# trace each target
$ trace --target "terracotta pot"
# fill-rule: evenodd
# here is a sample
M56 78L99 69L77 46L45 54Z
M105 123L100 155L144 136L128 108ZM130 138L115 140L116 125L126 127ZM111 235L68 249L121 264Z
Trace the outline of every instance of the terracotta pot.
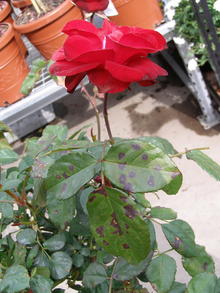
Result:
M5 7L0 13L0 22L7 22L12 24L13 26L13 20L11 16L12 9L8 2L4 1L0 1L0 2L4 2L6 6ZM28 51L25 45L22 40L21 35L21 34L16 31L13 33L15 34L15 38L20 48L21 52L26 59L28 52Z
M15 19L14 24L14 28L21 33L25 34L31 43L38 49L45 59L51 59L54 52L62 46L67 36L62 33L62 29L67 22L76 19L82 19L82 15L80 10L70 1L72 0L66 0L54 10L48 13L42 17L27 24L21 25L17 25Z
M147 29L153 29L160 24L163 19L163 15L161 10L159 6L158 0L112 0L112 1L119 15L110 17L108 18L113 22L117 25L125 26L123 25L131 26L135 26Z
M11 4L15 7L18 8L23 9L28 6L32 4L33 3L29 0L11 0Z
M7 24L8 25L8 29L4 36L0 37L0 81L1 79L0 86L0 108L7 104L11 104L15 102L21 98L24 94L19 94L21 86L29 71L29 68L26 62L24 57L21 53L18 45L15 39L13 26L9 23L1 23L0 26Z

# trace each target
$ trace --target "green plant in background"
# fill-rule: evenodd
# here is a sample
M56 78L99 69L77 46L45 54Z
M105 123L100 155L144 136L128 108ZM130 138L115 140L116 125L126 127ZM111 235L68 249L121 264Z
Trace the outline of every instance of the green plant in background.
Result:
M179 36L183 38L190 44L192 52L196 55L198 59L197 59L199 66L203 66L206 62L210 62L208 52L200 31L196 18L194 11L189 0L181 0L179 4L175 9L174 20L175 18L176 23L175 27L176 31L179 35ZM212 16L213 24L215 25L217 34L220 39L220 12L215 9L214 6L215 0L207 0L208 7Z

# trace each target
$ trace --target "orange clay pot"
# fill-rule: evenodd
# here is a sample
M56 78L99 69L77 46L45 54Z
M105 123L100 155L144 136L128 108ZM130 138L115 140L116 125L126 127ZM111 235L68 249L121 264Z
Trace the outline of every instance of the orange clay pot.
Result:
M117 16L108 17L112 21L117 25L122 26L135 26L140 27L146 29L153 29L160 24L163 19L163 15L159 5L158 0L112 0L115 7L118 12Z
M7 22L12 24L13 26L13 20L11 16L12 9L8 2L4 1L0 1L0 2L4 2L6 5L4 9L0 12L0 22ZM20 48L20 50L24 57L27 57L28 51L25 45L22 40L20 33L19 33L16 31L14 32L15 38Z
M29 68L26 62L24 57L21 53L18 45L15 39L13 26L9 23L1 23L0 27L6 24L8 25L8 29L6 33L0 39L0 81L1 79L0 86L0 108L8 104L12 104L21 98L24 94L19 94L21 86L24 80L29 72Z
M14 20L14 28L25 35L29 40L39 51L43 55L45 59L50 60L54 52L60 48L63 44L67 36L62 33L62 29L66 23L72 20L77 19L82 19L82 15L80 10L70 1L72 0L66 0L54 10L48 13L42 17L27 24L21 25L17 25Z
M22 10L26 7L31 5L32 4L31 0L11 0L11 3L14 7L19 8Z

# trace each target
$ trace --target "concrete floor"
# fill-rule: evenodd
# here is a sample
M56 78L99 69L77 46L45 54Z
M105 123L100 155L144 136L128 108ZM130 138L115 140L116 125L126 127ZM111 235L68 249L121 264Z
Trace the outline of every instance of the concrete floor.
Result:
M131 87L131 91L127 90L125 96L119 100L116 95L110 95L109 100L109 119L113 135L114 137L120 136L126 138L132 138L142 136L159 136L168 139L179 152L189 149L200 147L211 147L205 153L220 164L220 125L205 131L198 121L196 117L200 114L200 110L196 100L171 69L162 59L158 59L161 66L165 68L169 73L168 77L159 78L157 84L151 87L146 88L133 84ZM177 165L183 174L183 185L177 195L169 196L165 193L159 192L160 200L154 194L147 194L147 198L153 206L159 205L165 207L169 207L178 213L178 218L184 220L190 224L194 231L196 236L196 243L205 246L207 251L213 258L215 262L217 276L220 278L220 182L217 182L192 161L188 161L185 156L181 159L174 159ZM84 94L78 91L73 95L67 95L55 103L55 108L58 109L58 115L63 118L57 117L53 124L58 123L66 124L69 128L69 135L73 134L76 130L87 124L94 123L94 135L96 132L95 115L93 110ZM190 278L181 267L181 258L177 254L173 252L169 254L176 259L179 265L177 273L177 281L182 282L188 282ZM169 245L162 234L160 227L156 227L160 252L169 249ZM103 120L102 123L102 139L106 139L107 135ZM103 100L97 100L98 108L102 113ZM22 146L18 142L13 145L16 150ZM92 92L92 87L88 86L89 91ZM65 292L74 292L70 289ZM149 292L153 292L151 286Z

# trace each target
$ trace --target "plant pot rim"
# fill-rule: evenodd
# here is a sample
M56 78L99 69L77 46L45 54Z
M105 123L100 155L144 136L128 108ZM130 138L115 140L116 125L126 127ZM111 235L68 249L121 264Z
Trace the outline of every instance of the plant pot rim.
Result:
M12 5L17 8L23 8L31 5L31 1L27 0L11 0Z
M25 34L43 27L52 22L61 16L67 11L73 7L74 6L76 6L70 1L72 0L66 0L56 8L50 12L41 17L37 19L32 22L20 25L17 25L15 22L17 18L14 21L14 28L21 33Z
M11 11L12 8L11 7L7 1L0 1L1 2L5 2L6 4L5 8L0 12L0 22L2 22L8 15Z
M5 24L9 25L8 26L8 29L4 36L3 35L0 39L0 49L1 49L7 45L14 36L14 31L13 27L10 23L4 22L6 23L1 23L0 25Z

